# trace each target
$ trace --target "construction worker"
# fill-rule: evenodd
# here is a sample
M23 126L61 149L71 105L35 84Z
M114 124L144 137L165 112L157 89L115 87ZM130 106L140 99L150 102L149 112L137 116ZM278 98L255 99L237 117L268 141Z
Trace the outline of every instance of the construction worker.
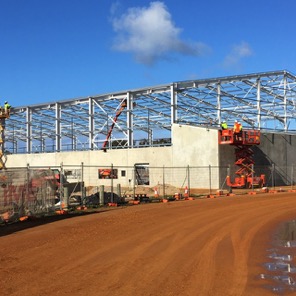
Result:
M234 138L236 141L239 140L240 126L241 128L241 126L237 120L235 120L234 126L233 128Z
M233 129L234 134L235 133L239 133L240 131L240 125L238 121L236 119L235 121Z
M233 133L234 131L235 140L243 141L242 140L242 127L241 123L236 120L234 124Z
M226 121L222 121L222 123L220 125L222 129L223 130L227 130L228 129L228 125L227 125Z
M9 115L10 114L10 110L11 106L7 101L5 101L4 106L5 113Z
M238 124L239 132L242 132L242 125L239 121Z

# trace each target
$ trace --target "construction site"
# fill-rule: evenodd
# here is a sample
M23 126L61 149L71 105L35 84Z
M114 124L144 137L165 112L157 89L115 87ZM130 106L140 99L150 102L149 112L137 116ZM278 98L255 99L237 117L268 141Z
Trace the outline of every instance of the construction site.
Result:
M296 180L295 164L296 132L296 76L286 71L274 71L262 73L175 82L169 84L105 94L26 106L13 106L8 113L3 111L1 117L1 164L0 213L3 221L7 221L30 215L42 214L67 209L73 200L73 204L80 207L88 203L100 206L119 203L149 201L154 198L161 199L211 196L219 192L231 192L244 189L251 191L259 188L288 187L292 190ZM239 121L242 129L235 131L235 123ZM220 127L223 122L227 123L227 129Z
M296 76L286 71L269 72L217 78L175 82L165 85L27 106L13 106L9 109L1 107L0 172L0 278L1 296L18 295L110 295L114 296L131 295L154 296L185 295L238 295L249 296L292 295L296 294L296 224L295 220L296 142Z

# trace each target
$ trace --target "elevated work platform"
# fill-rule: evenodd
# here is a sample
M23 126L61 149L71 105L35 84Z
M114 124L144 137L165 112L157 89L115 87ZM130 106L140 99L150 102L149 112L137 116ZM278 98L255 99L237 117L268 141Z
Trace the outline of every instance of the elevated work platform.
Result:
M227 176L226 182L229 187L236 188L250 188L254 186L258 187L262 187L265 183L265 175L258 177L254 175L254 162L253 157L254 151L250 148L254 145L260 145L260 130L248 130L236 132L231 129L227 129L225 130L220 130L218 134L219 138L218 137L219 144L231 145L235 145L235 164L238 168L235 173L236 177L234 182L231 182L230 177L231 176Z
M248 130L242 131L239 133L235 133L232 129L229 129L225 130L220 130L219 133L219 144L242 145L259 145L260 143L260 131L258 130Z

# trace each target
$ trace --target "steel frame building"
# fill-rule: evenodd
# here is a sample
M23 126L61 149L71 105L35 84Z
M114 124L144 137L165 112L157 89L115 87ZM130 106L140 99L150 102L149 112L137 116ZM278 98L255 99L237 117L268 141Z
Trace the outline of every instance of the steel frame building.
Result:
M215 78L175 82L168 84L113 93L20 107L14 107L11 111L11 117L6 121L5 134L5 149L7 153L37 153L101 149L111 128L111 136L108 140L107 149L127 148L162 145L171 145L171 130L172 124L219 127L221 121L226 120L230 126L236 119L242 122L244 128L249 128L280 133L296 133L296 76L287 71L273 71L269 72ZM127 104L119 116L115 116L121 107L124 100Z

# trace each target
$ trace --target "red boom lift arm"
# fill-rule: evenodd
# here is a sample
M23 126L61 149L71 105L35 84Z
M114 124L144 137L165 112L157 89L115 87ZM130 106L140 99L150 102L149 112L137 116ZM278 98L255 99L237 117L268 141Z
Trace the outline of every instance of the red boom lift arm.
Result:
M127 107L127 100L125 99L121 102L120 107L121 108L117 111L116 115L113 120L112 124L107 134L107 136L103 144L102 149L105 153L106 151L106 146L111 135L116 122L118 118L121 114L123 110Z

